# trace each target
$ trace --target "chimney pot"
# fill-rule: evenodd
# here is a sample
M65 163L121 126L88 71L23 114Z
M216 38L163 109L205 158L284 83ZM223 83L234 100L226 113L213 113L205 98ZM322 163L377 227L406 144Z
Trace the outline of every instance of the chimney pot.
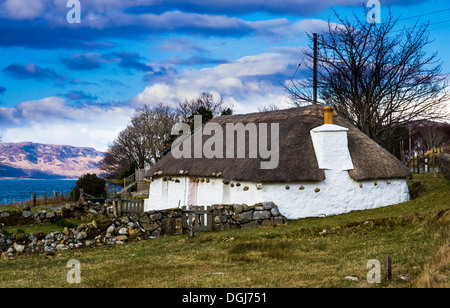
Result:
M333 108L329 106L325 106L327 107L324 107L324 124L333 124Z

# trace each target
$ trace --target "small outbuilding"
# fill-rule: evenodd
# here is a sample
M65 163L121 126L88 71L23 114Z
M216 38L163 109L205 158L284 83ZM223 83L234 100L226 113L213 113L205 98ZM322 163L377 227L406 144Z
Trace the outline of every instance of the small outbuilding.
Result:
M157 210L194 205L235 204L252 204L271 201L277 205L281 213L290 219L335 215L352 211L376 208L401 203L409 200L407 181L410 172L402 162L328 107L315 105L300 108L240 115L223 116L212 120L181 140L184 150L192 154L181 156L173 150L151 168L149 197L145 202L145 211ZM218 131L227 131L230 127L236 129L224 138L218 138ZM210 147L210 152L199 156L199 146ZM230 142L230 136L236 137Z

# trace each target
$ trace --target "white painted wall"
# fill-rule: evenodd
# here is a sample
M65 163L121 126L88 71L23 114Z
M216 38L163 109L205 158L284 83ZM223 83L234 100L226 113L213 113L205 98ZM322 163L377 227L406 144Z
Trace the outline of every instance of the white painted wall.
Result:
M371 209L401 203L409 200L409 193L406 179L375 180L367 181L355 181L349 175L348 170L354 169L347 143L347 129L336 125L324 125L310 131L320 168L324 170L326 179L320 182L266 183L262 184L262 189L257 189L257 182L241 182L231 181L229 185L224 185L221 178L211 178L207 181L194 183L193 178L183 176L173 177L173 181L165 181L161 178L155 179L150 186L149 199L145 200L145 211L172 208L185 205L242 204L252 205L259 202L273 201L278 206L281 213L289 219L335 215L357 210ZM248 190L243 189L248 186ZM177 178L180 182L176 183Z
M347 172L338 172L326 169L326 180L318 183L312 182L304 183L298 182L285 184L275 183L262 184L262 189L258 190L255 182L239 182L242 186L236 187L237 181L231 181L235 186L222 184L222 179L212 178L209 183L198 183L197 200L197 205L202 205L244 203L251 205L259 202L272 201L279 207L281 213L289 219L335 215L357 210L362 210L376 208L401 203L409 200L409 194L406 179L393 179L389 180L365 181L357 182L350 178ZM145 211L158 210L178 207L178 205L189 205L185 196L185 185L190 179L186 177L178 177L180 184L170 181L164 182L161 178L154 180L151 184L149 199L145 200ZM160 192L166 192L161 187L168 188L168 199ZM223 192L229 190L229 200L225 199ZM250 189L244 192L246 186ZM287 185L291 189L286 189ZM303 186L303 190L298 189ZM319 192L315 192L318 187Z

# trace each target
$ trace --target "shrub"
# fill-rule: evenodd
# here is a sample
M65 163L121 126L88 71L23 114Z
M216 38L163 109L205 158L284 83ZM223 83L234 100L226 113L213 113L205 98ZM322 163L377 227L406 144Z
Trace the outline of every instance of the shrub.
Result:
M80 197L80 189L83 189L83 192L94 197L106 197L107 193L106 185L106 181L100 178L98 178L96 174L86 174L79 178L72 192L75 200L78 200Z
M62 228L66 227L70 229L76 228L77 226L77 225L71 222L68 222L64 220L60 220L56 222L56 224L57 226Z

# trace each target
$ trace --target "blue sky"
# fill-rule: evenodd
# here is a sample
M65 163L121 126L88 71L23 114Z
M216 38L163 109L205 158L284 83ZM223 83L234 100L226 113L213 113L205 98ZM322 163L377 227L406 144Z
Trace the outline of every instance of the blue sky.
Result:
M24 141L94 147L99 150L106 150L108 145L127 124L136 107L146 104L152 105L161 102L174 105L183 100L196 97L202 92L210 92L224 97L237 113L253 112L266 105L273 104L283 107L288 105L283 96L282 85L292 76L301 60L301 49L308 46L305 32L322 32L329 18L333 21L332 8L343 15L362 14L361 9L367 0L277 0L273 1L251 0L206 1L202 0L179 1L143 0L81 0L81 24L67 23L67 0L0 0L0 133L3 142L19 142ZM450 2L442 0L381 0L381 14L386 13L390 5L394 15L403 17L398 27L410 27L417 21L430 21L430 35L435 41L430 47L430 53L438 50L445 74L450 72L450 44L447 37L450 32Z

